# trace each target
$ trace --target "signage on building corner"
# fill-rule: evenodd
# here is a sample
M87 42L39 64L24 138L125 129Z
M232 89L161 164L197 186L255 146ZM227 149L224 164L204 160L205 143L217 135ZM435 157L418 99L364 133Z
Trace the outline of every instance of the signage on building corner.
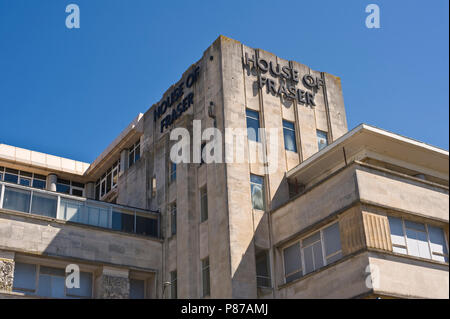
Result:
M276 96L282 96L287 99L296 100L301 104L313 107L316 105L314 99L314 92L306 91L296 87L300 80L299 72L292 67L286 66L281 66L277 63L270 62L258 56L258 54L250 56L246 52L243 61L243 66L250 69L255 68L258 70L257 81L258 88L262 89L266 86L267 93ZM302 78L302 81L306 88L312 90L316 90L326 85L324 81L321 77L315 77L309 74L305 74ZM266 76L267 73L280 80L278 85L273 79Z
M200 67L196 66L190 74L186 77L186 81L181 81L154 110L154 122L161 118L166 112L168 108L173 108L172 109L172 112L168 114L161 120L160 127L160 132L162 133L164 129L168 127L177 119L187 110L188 110L193 103L194 93L190 92L187 96L181 99L184 95L184 88L191 88L197 81L199 77L199 73ZM179 102L175 107L171 107L178 102Z

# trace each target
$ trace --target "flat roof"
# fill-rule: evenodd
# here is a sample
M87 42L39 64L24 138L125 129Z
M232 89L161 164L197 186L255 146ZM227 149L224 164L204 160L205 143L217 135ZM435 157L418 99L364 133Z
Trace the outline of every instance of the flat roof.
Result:
M412 139L397 134L366 124L361 124L345 134L332 143L287 172L285 176L289 179L299 179L299 181L308 181L319 175L320 175L333 168L338 164L345 161L345 157L349 159L363 150L384 155L394 159L400 163L408 163L437 173L439 178L444 178L448 181L449 167L449 151Z

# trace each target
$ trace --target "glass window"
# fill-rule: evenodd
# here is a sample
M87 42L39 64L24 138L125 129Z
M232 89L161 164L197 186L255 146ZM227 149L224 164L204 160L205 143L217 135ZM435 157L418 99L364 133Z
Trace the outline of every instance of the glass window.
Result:
M13 291L23 291L34 292L36 288L36 265L21 263L16 261L14 268Z
M177 230L177 226L176 222L177 216L177 208L176 203L174 203L170 205L171 229L171 234L174 235L176 234Z
M170 182L172 182L176 181L176 170L177 164L171 161L170 166Z
M112 229L121 231L125 232L134 233L134 217L133 215L115 211L113 211L112 218Z
M33 181L33 185L31 185L35 188L44 189L46 188L46 181L44 180L42 180L34 178Z
M322 245L320 236L320 232L318 232L306 238L302 241L302 245L303 255L305 265L305 269L304 273L306 274L310 272L314 271L320 268L324 265L322 250Z
M247 131L248 139L251 140L258 142L260 141L259 132L260 125L259 124L259 112L248 109L247 108L246 113Z
M40 266L38 288L37 295L41 296L53 298L65 298L65 273L63 269L53 268L52 267Z
M31 211L32 214L35 214L49 217L56 218L57 204L57 197L38 193L39 192L33 192Z
M90 273L84 272L80 272L80 283L79 288L67 288L67 295L70 296L85 298L91 298L92 296L92 274Z
M17 211L22 212L28 213L29 211L31 192L29 191L21 190L8 187L5 187L4 196L3 208Z
M301 277L302 275L302 264L300 250L300 243L298 242L284 249L283 253L284 261L285 279L286 283L292 281Z
M447 246L444 233L442 229L437 227L429 226L428 227L430 242L430 246L432 254L432 259L444 262L448 262L448 253Z
M145 217L137 215L136 218L136 233L142 235L149 236L153 236L157 237L158 234L157 221L156 219L150 218Z
M205 186L200 189L201 213L201 222L206 221L208 218L208 206L207 187Z
M322 131L318 130L317 131L318 147L319 151L326 147L328 144L328 137L327 132Z
M129 167L131 167L134 163L140 159L140 140L138 140L129 150Z
M70 194L70 181L61 179L57 179L56 191L61 193Z
M21 176L19 179L19 184L23 186L29 186L27 187L31 186L31 178L23 177Z
M431 259L443 262L448 262L448 251L447 242L443 231L441 228L390 216L388 218L389 222L393 252L429 259Z
M10 173L6 172L8 173L5 173L4 177L4 181L6 182L13 183L17 184L18 182L18 175L17 175Z
M177 270L170 272L171 291L171 298L173 299L177 299Z
M296 152L297 152L296 138L295 134L295 130L294 123L283 120L283 127L284 139L285 149L289 151Z
M256 266L257 286L260 287L264 287L269 288L273 285L271 285L270 266L269 256L268 251L264 250L256 254Z
M264 191L264 178L260 176L251 174L250 179L251 187L252 205L253 209L265 210L264 209L265 201L264 196L265 198Z
M145 297L145 282L144 280L130 279L130 293L129 298L132 299L144 299Z
M339 225L340 224L336 223L324 229L323 232L324 243L326 259L327 265L341 258L342 257L340 236Z
M210 274L209 257L208 257L202 260L202 296L204 297L210 295Z
M393 251L398 253L407 254L406 243L406 241L404 233L402 220L400 218L396 218L389 216L388 219L390 228L392 245L393 247Z

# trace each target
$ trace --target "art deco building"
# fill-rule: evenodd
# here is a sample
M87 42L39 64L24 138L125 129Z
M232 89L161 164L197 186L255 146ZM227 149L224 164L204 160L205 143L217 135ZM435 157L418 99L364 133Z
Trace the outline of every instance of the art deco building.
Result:
M251 48L221 35L146 114L140 114L91 164L0 144L0 297L5 298L383 298L449 298L448 253L449 219L449 152L363 123L348 132L340 78L326 73L315 71L300 63L283 59L263 50ZM169 137L174 128L186 128L191 138L191 159L207 152L209 136L203 142L195 132L199 123L204 128L215 128L224 136L232 129L248 132L238 154L242 160L182 163L171 162L171 150L177 142ZM77 265L80 271L80 288L69 287L65 282L67 265ZM226 155L226 143L220 143L220 150Z

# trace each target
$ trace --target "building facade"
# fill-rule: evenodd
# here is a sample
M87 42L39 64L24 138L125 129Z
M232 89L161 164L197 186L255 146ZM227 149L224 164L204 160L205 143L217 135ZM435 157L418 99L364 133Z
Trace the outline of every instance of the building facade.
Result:
M449 160L447 151L364 124L348 131L340 79L327 73L314 71L302 64L282 59L264 50L251 48L221 35L146 114L139 114L93 163L85 163L0 144L0 296L4 298L384 298L448 298ZM65 282L73 267L79 269L80 286L73 288ZM188 152L187 161L173 161L180 152Z

